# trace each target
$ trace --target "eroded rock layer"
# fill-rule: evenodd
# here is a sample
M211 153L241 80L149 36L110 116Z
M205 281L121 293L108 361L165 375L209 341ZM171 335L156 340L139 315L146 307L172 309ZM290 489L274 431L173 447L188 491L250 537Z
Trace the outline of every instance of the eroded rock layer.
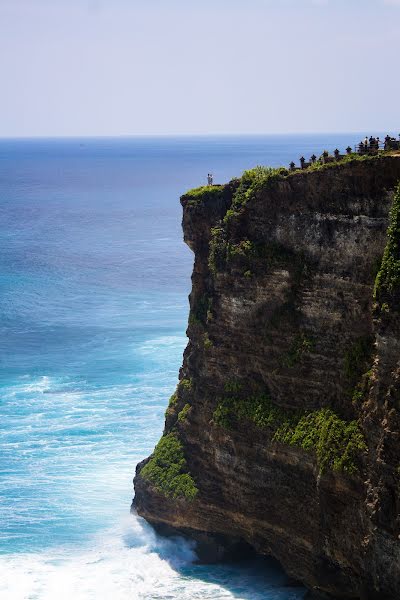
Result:
M380 289L373 289L388 237L389 214L400 177L400 156L388 155L382 158L344 162L328 168L292 174L256 170L225 186L200 189L182 197L184 239L195 254L188 331L189 340L180 374L180 383L167 411L164 437L152 456L137 467L134 507L153 525L183 531L203 543L213 541L213 555L216 559L244 542L259 552L277 558L289 574L316 592L333 598L394 599L400 597L400 453L399 422L400 325L395 264L400 257L389 255L387 273L380 273ZM394 254L396 250L396 223L392 224Z

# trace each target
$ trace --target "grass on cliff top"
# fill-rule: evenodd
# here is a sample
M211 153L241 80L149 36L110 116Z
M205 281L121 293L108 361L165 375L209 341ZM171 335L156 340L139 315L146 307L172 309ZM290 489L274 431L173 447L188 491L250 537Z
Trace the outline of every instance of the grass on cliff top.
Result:
M152 483L158 492L168 498L183 498L189 500L193 500L198 493L198 489L193 479L188 470L182 444L178 438L176 433L171 432L160 439L150 459L139 474L146 480Z
M232 396L224 398L220 401L213 415L214 424L230 429L234 421L238 422L246 420L251 421L259 428L270 428L273 433L273 440L292 446L298 446L307 451L315 451L321 474L328 469L347 472L352 475L358 471L359 457L366 449L364 437L356 421L346 421L340 418L335 412L328 408L311 411L294 410L284 409L273 404L266 395L241 398Z
M187 191L181 198L187 198L191 204L196 204L201 201L212 200L216 200L222 197L224 192L225 186L221 185L215 185L211 186L205 185L207 186L202 186Z
M312 171L320 171L333 169L349 163L375 161L382 159L387 154L374 155L353 153L344 156L339 160L335 160L325 163L320 159L310 165L305 169L298 169L291 171L284 167L275 168L263 166L256 166L255 168L244 171L240 178L234 179L230 182L236 190L234 195L231 209L228 210L227 217L234 216L238 209L249 201L256 194L264 190L276 182L295 176ZM188 198L191 204L197 204L208 199L219 198L224 194L225 185L219 185L209 186L205 185L189 190L181 197Z
M400 306L400 300L399 296L400 288L400 183L396 188L389 218L389 225L387 231L387 241L380 268L376 277L374 291L374 300L379 303L384 311L391 309L399 310Z
M244 171L233 197L231 210L236 211L243 206L257 194L260 193L275 183L289 176L290 172L285 168L273 168L261 166L258 166L252 169Z

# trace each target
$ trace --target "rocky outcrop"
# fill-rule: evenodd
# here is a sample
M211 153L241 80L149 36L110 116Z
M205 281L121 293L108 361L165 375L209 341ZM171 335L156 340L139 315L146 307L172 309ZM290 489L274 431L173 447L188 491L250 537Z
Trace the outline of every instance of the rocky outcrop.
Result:
M204 556L214 559L247 547L278 559L289 574L319 595L335 598L390 599L400 598L400 383L400 324L396 274L400 278L396 217L392 212L392 247L384 273L381 259L388 242L387 228L396 185L400 178L400 156L394 154L363 160L353 160L292 174L257 168L225 186L195 190L182 197L184 239L195 254L186 349L178 387L167 410L164 435L154 454L136 467L134 508L161 531L178 530L197 539Z

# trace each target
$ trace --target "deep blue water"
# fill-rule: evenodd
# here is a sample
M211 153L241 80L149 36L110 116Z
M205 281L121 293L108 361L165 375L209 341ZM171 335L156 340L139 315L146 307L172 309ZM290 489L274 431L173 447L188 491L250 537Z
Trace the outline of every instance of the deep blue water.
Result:
M208 172L214 172L215 182L223 182L257 164L286 165L293 159L355 143L364 136L353 135L186 138L160 138L0 141L0 397L1 407L0 444L0 597L9 600L88 600L185 599L300 600L305 592L285 586L285 576L271 564L252 563L244 565L206 567L193 564L193 550L187 542L159 539L143 521L129 514L135 464L150 453L162 431L164 410L176 383L185 342L192 255L182 241L179 196L185 189L204 183Z

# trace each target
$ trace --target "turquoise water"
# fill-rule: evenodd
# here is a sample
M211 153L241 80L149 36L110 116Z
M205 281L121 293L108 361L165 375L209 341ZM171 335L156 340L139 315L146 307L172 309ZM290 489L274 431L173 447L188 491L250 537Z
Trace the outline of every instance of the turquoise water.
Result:
M0 141L0 399L1 403L0 510L0 597L9 600L85 600L186 599L299 600L305 592L287 586L285 576L275 565L258 561L239 565L197 566L193 546L182 540L160 540L142 520L129 514L135 465L152 450L161 433L167 401L174 389L185 343L192 255L182 241L179 196L185 189L203 183L209 170L222 182L257 164L286 165L299 156L356 143L361 135L214 138L162 138Z

